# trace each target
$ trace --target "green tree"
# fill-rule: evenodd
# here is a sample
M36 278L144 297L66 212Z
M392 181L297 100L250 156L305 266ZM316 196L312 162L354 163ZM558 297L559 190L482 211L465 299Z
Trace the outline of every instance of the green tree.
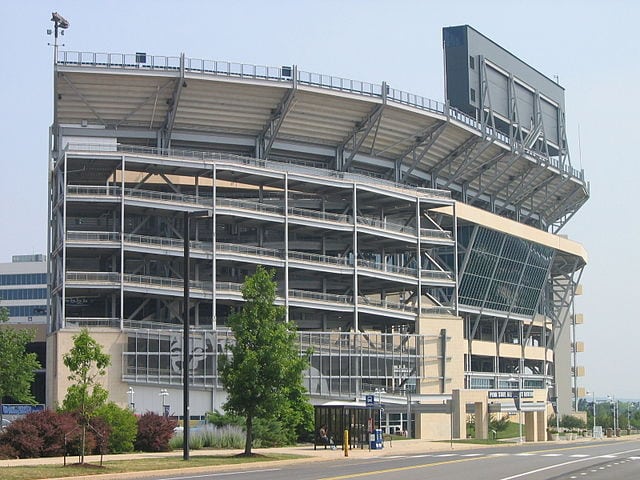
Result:
M96 415L104 420L109 426L111 430L108 443L110 453L123 453L133 451L138 430L137 419L134 413L127 408L122 408L113 402L109 402L96 409Z
M76 411L79 415L82 428L81 463L84 463L84 458L86 442L86 428L90 421L95 415L98 408L106 403L108 396L107 390L98 383L98 378L105 375L106 369L111 363L110 356L102 351L102 346L90 336L87 329L82 329L80 333L73 337L73 347L63 357L63 362L70 372L68 379L74 383L68 388L62 407L66 411Z
M273 279L274 273L259 265L255 274L246 278L242 288L243 297L245 302L241 310L230 316L228 323L236 340L226 348L232 357L221 357L220 368L221 381L229 396L224 406L226 411L245 418L246 437L244 455L251 456L254 422L255 418L268 419L288 418L296 421L290 410L293 406L292 400L300 401L303 390L301 385L302 373L308 366L308 357L301 356L296 345L296 334L291 324L284 323L285 307L274 305L276 294L276 284ZM297 429L298 424L287 424L286 428Z
M15 401L25 403L35 403L34 397L31 392L31 386L35 377L35 370L41 368L36 353L27 353L27 344L34 340L34 331L17 329L5 325L9 318L9 310L1 306L0 311L0 426L2 422L2 401L5 396L12 397Z

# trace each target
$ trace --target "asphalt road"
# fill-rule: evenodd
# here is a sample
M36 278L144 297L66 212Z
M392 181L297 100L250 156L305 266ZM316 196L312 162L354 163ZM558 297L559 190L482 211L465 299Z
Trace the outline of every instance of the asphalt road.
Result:
M345 480L349 479L384 480L470 480L474 479L491 480L571 480L575 479L596 480L640 480L640 440L635 439L626 441L581 443L561 448L557 445L538 444L466 450L459 444L454 451L400 454L371 458L354 458L296 463L280 463L276 465L265 465L255 464L236 469L222 471L212 468L211 472L188 472L152 475L146 474L144 478L159 480L225 480Z

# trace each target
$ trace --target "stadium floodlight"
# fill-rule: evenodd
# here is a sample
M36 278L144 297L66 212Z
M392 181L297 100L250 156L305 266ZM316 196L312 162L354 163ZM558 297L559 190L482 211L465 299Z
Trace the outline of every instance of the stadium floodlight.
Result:
M60 28L61 29L68 29L70 25L68 21L58 13L56 12L52 12L52 16L51 21L53 21L56 29Z

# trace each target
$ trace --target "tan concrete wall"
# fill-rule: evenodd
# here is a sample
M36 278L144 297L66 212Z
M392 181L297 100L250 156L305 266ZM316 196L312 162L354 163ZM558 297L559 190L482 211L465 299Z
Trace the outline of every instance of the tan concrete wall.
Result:
M473 340L471 343L471 348L472 354L477 355L491 356L493 357L497 356L497 350L496 343L491 341L485 341Z
M459 317L439 315L441 316L421 316L416 328L418 334L430 335L434 337L426 342L422 356L424 360L421 370L422 379L417 386L418 392L422 394L437 393L449 393L454 389L464 388L464 355L466 351L466 342L463 336L463 320ZM441 371L441 353L439 336L442 329L446 329L446 336L450 338L447 342L445 355L447 359L444 372ZM446 378L444 392L441 392L440 378L443 374Z
M421 413L416 415L416 428L415 437L424 440L445 440L451 438L452 433L451 426L451 416L447 413Z
M68 379L69 371L64 364L63 357L73 346L73 337L79 333L80 329L63 329L55 332L47 337L47 373L49 382L47 388L47 406L54 408L63 402L68 387L71 383ZM117 403L121 406L126 406L128 402L127 390L129 386L121 381L122 369L122 355L123 349L126 344L126 335L118 330L105 328L93 328L90 332L91 337L95 339L103 348L104 352L111 356L111 365L107 370L106 375L99 380L109 393L109 400Z

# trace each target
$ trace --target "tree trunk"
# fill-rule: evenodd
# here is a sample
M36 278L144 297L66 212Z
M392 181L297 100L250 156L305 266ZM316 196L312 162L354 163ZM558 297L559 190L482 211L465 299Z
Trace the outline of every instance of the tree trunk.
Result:
M86 435L86 425L83 421L82 431L81 448L81 459L80 464L84 464L85 455Z
M252 438L252 417L253 416L249 415L246 420L246 434L245 449L244 454L248 456L252 455L251 454Z

